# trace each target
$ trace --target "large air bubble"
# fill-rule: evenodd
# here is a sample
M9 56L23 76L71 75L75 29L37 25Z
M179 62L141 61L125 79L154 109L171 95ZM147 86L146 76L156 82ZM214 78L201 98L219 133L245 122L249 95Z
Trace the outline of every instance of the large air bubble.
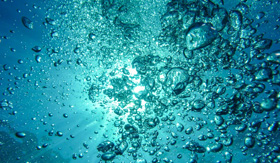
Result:
M167 89L171 89L173 94L177 95L183 92L184 91L189 79L189 75L188 75L187 71L181 68L172 68L167 74L167 79L165 83L165 87L166 85Z
M216 30L213 28L211 24L207 23L208 24L202 23L194 23L189 29L187 33L186 38L185 46L186 46L188 50L193 50L198 49L204 47L208 45L217 38L218 34Z

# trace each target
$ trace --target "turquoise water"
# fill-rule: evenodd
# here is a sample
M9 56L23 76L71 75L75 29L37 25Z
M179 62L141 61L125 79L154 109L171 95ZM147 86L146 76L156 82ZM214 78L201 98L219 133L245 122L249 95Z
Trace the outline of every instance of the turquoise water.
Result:
M279 125L280 94L279 89L280 78L279 69L280 2L276 0L266 1L243 0L239 1L205 0L146 0L87 0L19 1L1 0L0 5L0 73L0 162L59 162L76 162L155 163L159 162L168 163L197 163L276 162L280 162Z

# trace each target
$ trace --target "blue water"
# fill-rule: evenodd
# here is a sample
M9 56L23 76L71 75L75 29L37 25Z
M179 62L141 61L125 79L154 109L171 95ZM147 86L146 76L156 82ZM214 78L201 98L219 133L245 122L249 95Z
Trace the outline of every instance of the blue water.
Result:
M244 162L280 162L279 125L280 94L279 89L280 77L279 73L280 5L279 0L263 1L223 1L169 0L128 1L120 0L46 1L24 0L20 1L2 0L0 6L0 159L2 163L27 162L90 162L141 163L172 162L176 163L195 162L227 163ZM222 15L216 14L218 7L227 13L223 27L219 26ZM129 146L120 154L119 149L125 143ZM252 34L243 32L251 28L255 30ZM239 13L240 20L235 19ZM242 44L245 40L249 45ZM242 126L247 126L239 131Z

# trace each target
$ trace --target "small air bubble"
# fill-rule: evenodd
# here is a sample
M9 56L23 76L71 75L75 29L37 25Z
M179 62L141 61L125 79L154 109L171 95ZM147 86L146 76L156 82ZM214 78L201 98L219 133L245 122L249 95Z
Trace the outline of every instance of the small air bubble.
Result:
M22 22L25 27L29 29L33 29L34 27L34 25L32 21L28 18L23 16L22 18Z

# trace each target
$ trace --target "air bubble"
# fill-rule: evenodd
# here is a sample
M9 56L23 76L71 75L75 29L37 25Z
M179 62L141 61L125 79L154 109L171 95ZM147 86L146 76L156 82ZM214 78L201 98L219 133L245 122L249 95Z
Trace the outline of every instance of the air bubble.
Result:
M34 25L32 21L28 18L24 16L22 18L22 22L25 27L29 29L33 29Z

